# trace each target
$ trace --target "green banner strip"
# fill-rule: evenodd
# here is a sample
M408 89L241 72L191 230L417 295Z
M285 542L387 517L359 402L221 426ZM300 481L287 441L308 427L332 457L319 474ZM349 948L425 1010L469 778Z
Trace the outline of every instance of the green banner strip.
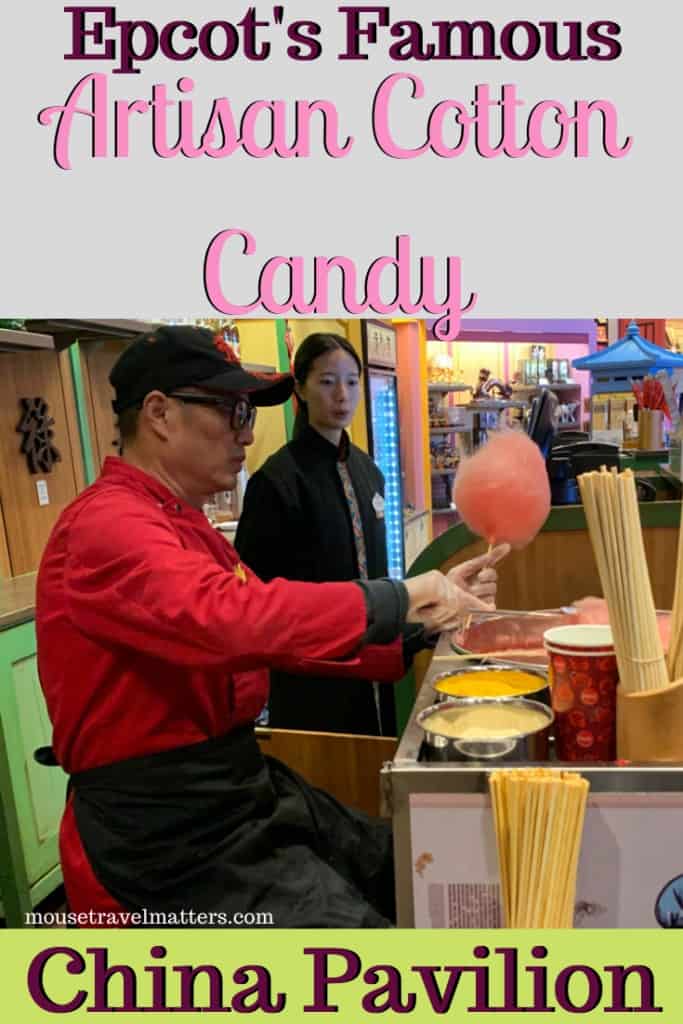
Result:
M275 319L276 328L278 361L278 368L279 372L290 372L290 359L286 343L286 321L283 319ZM293 404L290 398L284 405L285 431L287 441L291 440L293 434L294 416Z
M5 1018L19 1024L56 1018L93 1022L90 1014L118 1012L119 1019L160 1021L166 1014L212 1012L250 1015L250 1020L307 1021L360 1021L375 1013L381 1020L502 1022L576 1019L633 1021L635 1015L678 1024L681 1018L680 971L681 949L675 936L663 930L461 931L284 931L229 927L222 929L217 930L129 929L6 931L0 934Z
M76 409L84 466L86 484L94 482L96 476L92 451L92 445L87 410L87 406L83 381L79 342L75 341L69 348L69 356L73 383L76 401Z

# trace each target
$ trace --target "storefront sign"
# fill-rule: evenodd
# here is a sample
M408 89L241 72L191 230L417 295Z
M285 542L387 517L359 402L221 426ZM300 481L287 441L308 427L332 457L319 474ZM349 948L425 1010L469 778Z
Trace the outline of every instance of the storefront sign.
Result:
M396 340L396 334L392 328L370 321L367 325L367 347L366 360L369 365L378 366L395 367L397 363Z
M23 411L22 417L16 430L24 436L20 451L26 455L31 474L51 472L55 463L61 461L61 454L53 443L54 431L54 419L50 416L46 400L40 397L34 398L21 398L20 401Z

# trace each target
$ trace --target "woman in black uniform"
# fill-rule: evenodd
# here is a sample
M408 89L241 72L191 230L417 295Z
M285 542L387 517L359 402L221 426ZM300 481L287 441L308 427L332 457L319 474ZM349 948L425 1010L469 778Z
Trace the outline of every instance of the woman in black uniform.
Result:
M243 560L265 581L277 577L312 582L383 578L388 575L384 517L384 478L372 459L350 441L345 429L352 420L361 394L361 361L350 343L340 335L314 332L297 349L294 364L298 410L293 440L271 456L249 482L234 544ZM297 677L271 671L270 724L277 728L392 736L396 734L393 688L359 680ZM495 594L496 574L484 557L458 567L458 584L483 601ZM410 654L427 645L422 632L412 627L403 640Z

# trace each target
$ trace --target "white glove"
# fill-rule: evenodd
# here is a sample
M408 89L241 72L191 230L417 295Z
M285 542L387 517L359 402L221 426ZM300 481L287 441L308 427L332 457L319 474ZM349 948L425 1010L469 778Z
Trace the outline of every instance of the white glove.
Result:
M421 624L427 633L456 628L466 610L477 607L484 611L488 606L478 599L468 594L439 571L433 571L404 581L408 592L410 603L406 622Z
M495 609L495 601L497 589L497 572L493 566L507 555L511 550L509 544L502 544L495 547L491 552L468 560L456 566L448 572L448 579L473 600L478 602L465 610L468 611Z

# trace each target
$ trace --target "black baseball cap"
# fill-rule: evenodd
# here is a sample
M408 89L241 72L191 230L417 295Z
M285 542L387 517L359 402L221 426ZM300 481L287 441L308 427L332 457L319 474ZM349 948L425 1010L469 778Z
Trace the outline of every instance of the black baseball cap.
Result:
M167 394L179 388L194 385L219 393L246 392L255 406L270 406L283 403L291 396L295 381L291 374L259 374L247 371L224 339L205 328L186 325L161 325L154 330L135 339L121 355L112 369L109 378L116 396L112 404L117 414L140 403L149 392L157 390Z

